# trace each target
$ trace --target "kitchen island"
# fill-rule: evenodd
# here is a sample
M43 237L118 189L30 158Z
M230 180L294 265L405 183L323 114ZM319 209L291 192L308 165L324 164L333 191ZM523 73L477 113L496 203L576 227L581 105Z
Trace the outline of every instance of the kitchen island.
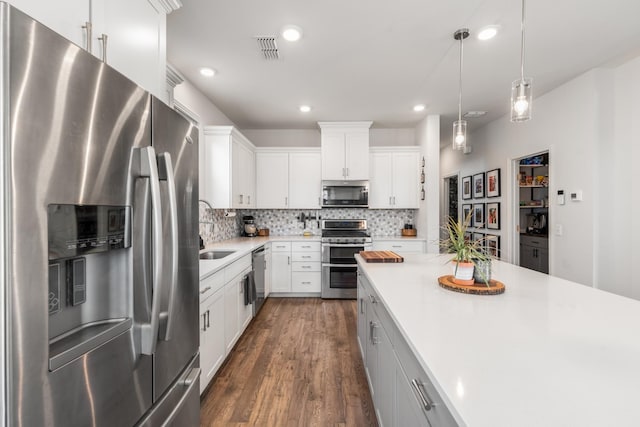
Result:
M402 384L391 379L386 387L379 387L390 370L380 363L398 361L405 378L412 381L412 369L401 364L408 353L427 378L424 396L437 404L429 411L417 411L419 415L444 414L442 422L432 420L432 425L503 426L639 426L640 419L640 302L499 261L493 261L493 278L506 284L506 293L495 296L478 296L452 292L439 287L437 277L451 273L450 255L411 254L400 264L369 264L357 255L363 287L359 287L358 331L370 385L376 384L381 395L374 398L377 413L390 425L401 425L408 403L420 409L419 390L406 387L405 399L387 395L402 392ZM366 286L370 286L375 317L371 324L361 323L369 312ZM384 355L385 345L395 358ZM371 363L371 348L376 351L375 360Z

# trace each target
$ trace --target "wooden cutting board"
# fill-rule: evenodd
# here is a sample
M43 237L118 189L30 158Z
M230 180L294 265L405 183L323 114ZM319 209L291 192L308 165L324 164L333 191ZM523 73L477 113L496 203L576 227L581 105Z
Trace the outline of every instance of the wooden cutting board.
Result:
M359 253L366 262L379 263L402 263L405 259L392 251L360 251Z

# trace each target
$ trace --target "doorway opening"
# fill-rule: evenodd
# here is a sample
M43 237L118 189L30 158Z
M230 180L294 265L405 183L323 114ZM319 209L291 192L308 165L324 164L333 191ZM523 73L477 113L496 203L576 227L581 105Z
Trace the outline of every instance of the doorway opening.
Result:
M520 158L515 160L518 187L516 194L518 214L516 216L516 227L518 240L516 248L519 248L518 257L520 266L549 274L549 184L550 180L549 171L550 159L549 152L546 151Z
M442 213L442 219L441 224L447 224L450 217L457 220L460 214L459 211L458 196L459 192L458 177L456 173L455 175L451 175L444 178L444 189L443 193L444 197Z

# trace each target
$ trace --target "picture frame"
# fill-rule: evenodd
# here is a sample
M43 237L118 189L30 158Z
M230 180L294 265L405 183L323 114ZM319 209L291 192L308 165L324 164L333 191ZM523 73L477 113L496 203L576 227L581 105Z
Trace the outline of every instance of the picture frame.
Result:
M484 172L473 175L472 185L473 191L473 199L480 199L485 197L485 176Z
M492 170L486 172L486 198L500 197L501 193L500 186L501 188L500 168Z
M473 241L480 242L481 242L485 239L485 235L484 233L474 232L473 235Z
M486 234L485 236L484 245L486 253L490 256L499 259L501 258L500 241L500 236L498 235Z
M472 199L472 176L467 176L462 178L462 192L461 190L463 200L467 200Z
M499 230L500 228L500 202L492 202L486 204L486 229Z
M478 228L485 228L485 203L478 203L473 205L473 227Z
M462 216L461 221L465 221L467 217L472 210L472 205L470 204L463 204L462 207ZM467 225L467 227L471 227L473 223L473 216L471 216Z

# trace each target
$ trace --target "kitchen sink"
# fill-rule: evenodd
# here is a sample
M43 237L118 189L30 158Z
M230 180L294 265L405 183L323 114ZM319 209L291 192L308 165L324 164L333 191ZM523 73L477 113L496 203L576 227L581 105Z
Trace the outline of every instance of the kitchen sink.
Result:
M205 260L211 260L220 259L232 254L236 252L234 251L211 250L200 254L198 259Z

